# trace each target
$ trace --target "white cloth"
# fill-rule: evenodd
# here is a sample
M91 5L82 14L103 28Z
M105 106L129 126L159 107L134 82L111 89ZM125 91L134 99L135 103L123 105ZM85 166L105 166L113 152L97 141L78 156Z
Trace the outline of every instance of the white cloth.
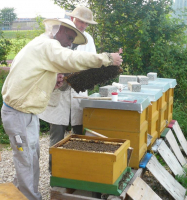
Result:
M37 37L30 42L18 53L13 61L11 66L10 71L3 85L2 91L3 101L8 105L19 111L23 112L28 113L38 114L44 111L49 101L52 92L55 86L57 73L68 73L75 72L92 68L98 68L103 65L108 66L110 62L108 57L106 53L101 54L97 54L85 52L73 51L69 49L62 47L60 43L56 39L51 39L43 34L41 36Z
M44 112L39 115L38 114L39 118L49 123L59 125L63 125L67 126L69 125L70 117L71 115L71 125L73 126L78 125L82 125L82 120L83 110L80 106L80 103L81 99L74 98L72 97L83 96L88 96L88 92L81 92L77 93L70 87L65 91L61 91L58 89L53 92L51 96L49 104ZM77 51L84 51L89 52L96 53L96 50L94 42L92 36L86 32L83 34L87 37L88 41L89 42L85 45L80 45L77 47Z

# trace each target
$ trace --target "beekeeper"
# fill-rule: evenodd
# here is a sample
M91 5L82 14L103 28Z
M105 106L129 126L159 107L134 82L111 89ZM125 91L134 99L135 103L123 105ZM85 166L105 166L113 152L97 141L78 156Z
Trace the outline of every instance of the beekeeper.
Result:
M108 66L111 61L106 53L100 54L94 54L85 52L73 51L63 47L71 46L72 43L79 44L83 44L87 43L87 39L75 26L73 22L67 19L44 19L45 29L45 33L34 39L29 43L18 53L13 61L8 75L3 85L2 91L3 103L1 114L3 125L6 133L9 137L11 146L13 150L13 157L16 173L14 181L15 186L30 200L37 200L42 199L40 192L38 190L38 186L40 173L39 164L39 120L37 114L43 112L48 104L52 92L56 83L57 73L70 73L95 67ZM114 65L120 65L122 62L121 56L116 53L111 53ZM62 82L61 80L56 87L60 87Z
M65 90L61 91L61 88L57 89L52 93L51 97L50 102L45 111L39 115L39 118L49 123L50 123L50 147L56 143L64 138L65 131L70 123L72 128L75 134L82 134L82 126L83 110L80 106L80 99L73 98L79 96L88 96L88 91L76 93L74 89L69 86ZM66 15L71 16L71 19L74 23L76 27L80 31L87 37L88 43L84 45L80 45L75 49L78 51L84 51L89 52L96 53L96 49L95 46L94 41L91 35L85 31L85 30L89 24L98 24L93 19L93 15L91 10L83 6L78 6L70 13L66 12ZM50 159L49 169L51 170L51 157Z

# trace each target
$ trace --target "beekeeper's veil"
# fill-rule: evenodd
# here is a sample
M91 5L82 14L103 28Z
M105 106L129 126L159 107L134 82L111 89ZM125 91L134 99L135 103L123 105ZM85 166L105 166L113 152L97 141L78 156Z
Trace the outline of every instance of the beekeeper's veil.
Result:
M45 34L49 36L50 38L54 38L54 37L59 30L60 28L60 26L64 26L70 29L71 29L76 32L77 36L76 36L74 41L72 42L75 44L85 44L87 43L87 39L84 35L83 33L82 33L77 29L72 21L68 19L45 19L43 22L45 26Z

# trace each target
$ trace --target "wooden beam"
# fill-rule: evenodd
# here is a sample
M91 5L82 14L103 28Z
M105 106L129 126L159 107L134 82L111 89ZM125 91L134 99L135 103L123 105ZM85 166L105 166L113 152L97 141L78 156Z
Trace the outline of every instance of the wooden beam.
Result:
M171 128L166 135L165 137L171 148L177 158L182 166L186 165L187 163L183 155L177 142L175 137L174 136L174 135L171 130Z
M158 151L161 156L164 160L175 176L178 175L184 175L185 173L185 172L175 156L169 148L164 141L163 141L158 148Z
M55 198L57 199L52 199L51 197L51 200L98 200L98 198L87 197L79 195L70 194L66 193L63 193L59 199Z
M174 121L176 122L172 125L174 126L172 127L181 145L186 155L187 155L187 143L186 138L185 138L183 133L177 121Z
M137 177L141 177L143 172L143 169L141 168L137 169L139 170L134 170L132 171L134 174L133 178L131 179L129 183L125 189L121 194L120 197L122 200L126 199L126 194L128 190L133 183L136 178Z
M154 200L161 200L161 199L150 187L150 186L145 183L140 177L136 177L135 181L133 183L130 187L128 191L127 192L128 195L131 199L136 200L151 200L149 199Z
M152 174L160 183L171 195L175 200L184 200L185 196L186 190L169 172L161 165L154 155L153 154L147 165L146 166L146 167Z
M106 138L107 138L107 137L103 135L89 129L85 128L84 130L84 134L87 136L101 137Z

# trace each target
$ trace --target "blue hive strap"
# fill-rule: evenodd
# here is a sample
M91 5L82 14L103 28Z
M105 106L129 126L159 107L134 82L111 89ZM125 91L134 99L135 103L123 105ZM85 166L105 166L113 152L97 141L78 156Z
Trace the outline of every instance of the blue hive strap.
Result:
M139 165L140 168L146 168L146 166L150 159L152 155L151 153L146 153L146 154L142 160Z

